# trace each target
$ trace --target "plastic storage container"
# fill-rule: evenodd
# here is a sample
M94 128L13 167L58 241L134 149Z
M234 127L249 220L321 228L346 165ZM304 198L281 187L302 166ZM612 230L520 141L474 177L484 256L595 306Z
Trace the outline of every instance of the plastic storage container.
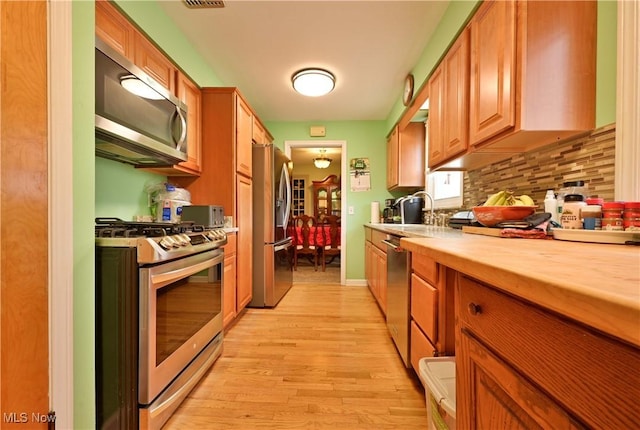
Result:
M455 357L426 357L419 360L419 376L425 388L425 395L428 419L428 429L433 430L454 430L456 427L456 376Z

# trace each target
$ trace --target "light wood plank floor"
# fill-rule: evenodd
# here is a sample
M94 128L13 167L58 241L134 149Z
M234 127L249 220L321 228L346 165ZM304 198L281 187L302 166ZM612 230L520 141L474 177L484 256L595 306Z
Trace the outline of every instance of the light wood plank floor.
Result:
M428 428L423 388L411 370L405 369L388 334L383 316L366 287L343 286L332 284L295 284L275 309L249 309L225 335L223 354L163 428L167 430L188 429L314 429L350 430L397 429L407 430Z

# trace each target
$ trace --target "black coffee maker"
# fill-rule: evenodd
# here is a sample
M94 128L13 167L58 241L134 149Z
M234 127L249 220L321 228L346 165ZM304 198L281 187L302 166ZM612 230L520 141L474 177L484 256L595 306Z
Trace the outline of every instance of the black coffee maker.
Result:
M394 217L399 217L399 208L395 204L395 199L385 199L385 206L383 210L383 223L394 223Z

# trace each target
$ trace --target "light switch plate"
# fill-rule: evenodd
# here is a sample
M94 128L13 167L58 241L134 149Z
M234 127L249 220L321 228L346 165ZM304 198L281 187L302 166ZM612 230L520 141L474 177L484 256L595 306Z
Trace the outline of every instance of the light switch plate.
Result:
M310 129L310 136L313 137L325 137L326 135L326 131L325 126L311 126Z

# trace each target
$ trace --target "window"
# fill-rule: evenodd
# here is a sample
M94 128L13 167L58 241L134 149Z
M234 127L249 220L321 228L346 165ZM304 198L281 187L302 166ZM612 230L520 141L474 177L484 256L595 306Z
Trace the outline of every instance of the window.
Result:
M459 171L435 171L427 174L427 190L434 200L434 208L438 209L449 208L458 208L463 206L463 172Z

